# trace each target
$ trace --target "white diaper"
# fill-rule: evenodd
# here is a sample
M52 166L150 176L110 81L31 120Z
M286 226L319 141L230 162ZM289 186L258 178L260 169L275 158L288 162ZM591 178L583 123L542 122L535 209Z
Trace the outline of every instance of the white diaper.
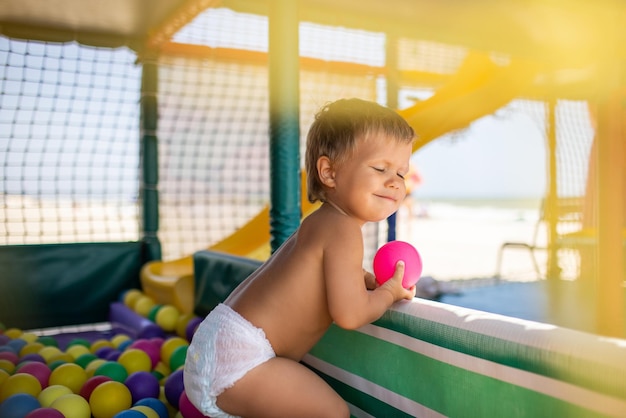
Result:
M276 356L263 330L256 327L228 306L224 304L218 304L209 314L198 327L188 348L184 370L184 383L185 391L190 401L197 407L200 412L213 418L229 418L233 416L226 413L216 406L216 398L225 390L231 387L250 370Z

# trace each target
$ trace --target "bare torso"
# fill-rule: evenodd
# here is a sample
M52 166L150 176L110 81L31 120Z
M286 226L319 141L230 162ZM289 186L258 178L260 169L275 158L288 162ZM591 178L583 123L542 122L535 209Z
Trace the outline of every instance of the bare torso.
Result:
M329 247L329 241L333 239L333 228L327 227L337 222L355 222L326 208L315 212L305 219L300 227L273 255L270 260L237 287L225 302L256 326L262 328L277 355L299 361L321 337L333 321L329 312L323 262L324 251ZM355 230L359 234L351 238L362 244L362 238L358 225Z

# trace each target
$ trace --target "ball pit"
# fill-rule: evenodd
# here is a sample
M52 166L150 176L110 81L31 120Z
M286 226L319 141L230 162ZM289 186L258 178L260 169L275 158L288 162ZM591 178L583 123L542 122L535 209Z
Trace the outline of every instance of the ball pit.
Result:
M134 289L124 293L120 300L111 304L111 329L103 331L70 332L66 334L38 335L34 332L11 328L0 330L0 417L15 416L22 418L179 418L202 417L184 395L183 370L188 345L201 319L191 314L182 314L170 306L153 306L152 319L141 315L131 308L144 294ZM160 317L160 325L156 322L158 313L166 307ZM17 402L23 410L15 411ZM185 412L178 410L181 405Z

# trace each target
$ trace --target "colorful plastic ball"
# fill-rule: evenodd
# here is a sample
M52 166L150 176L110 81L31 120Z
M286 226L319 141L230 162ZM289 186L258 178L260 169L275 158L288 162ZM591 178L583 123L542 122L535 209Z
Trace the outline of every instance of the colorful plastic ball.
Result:
M129 336L125 334L118 334L111 338L111 342L115 348L118 348L121 343L132 338Z
M108 381L97 386L93 391L89 400L89 404L91 407L91 412L94 418L111 418L121 411L129 409L132 404L132 396L129 389L122 383L115 381Z
M180 311L176 307L172 305L165 305L157 312L155 320L156 324L160 326L165 332L170 332L175 330L177 321L180 315Z
M53 370L49 378L49 385L62 385L71 389L74 394L78 394L81 388L87 379L86 371L78 365L73 363L66 363L59 366Z
M153 371L153 372L157 372L161 374L163 376L168 376L171 374L171 370L168 368L170 367L163 362L161 360L155 367Z
M103 359L111 352L115 350L117 350L112 346L105 346L97 349L94 354L98 357Z
M97 358L99 359L94 360L88 364L85 370L87 373L88 378L90 378L94 376L95 372L102 364L106 363L106 360Z
M12 374L16 368L16 364L9 360L4 359L0 359L0 370L3 370L10 374Z
M80 366L84 369L90 364L88 363L90 363L98 358L95 354L89 353L85 353L76 358L75 363L76 364Z
M159 418L159 416L157 412L150 408L146 406L134 406L129 409L132 410L138 411L142 413L148 418Z
M28 414L41 406L37 398L29 394L21 393L10 396L0 404L0 417L13 418L23 418Z
M87 347L81 344L78 344L78 343L68 347L65 351L66 353L71 355L73 360L74 361L81 356L85 354L91 354L90 349Z
M65 386L59 385L51 385L44 389L43 389L37 397L42 407L49 407L55 400L61 396L73 393L71 389Z
M20 337L22 333L23 333L21 329L17 328L9 328L4 331L5 336L6 335L12 339L16 339Z
M43 344L36 342L27 342L24 340L18 339L20 340L13 340L16 341L25 341L26 343L22 345L19 348L18 354L22 357L27 355L30 354L34 354L36 353L44 347Z
M43 356L42 356L38 353L28 353L30 354L23 355L20 359L20 363L33 362L46 363L46 361Z
M104 375L109 377L113 380L122 383L125 381L128 376L128 373L126 369L122 364L115 362L111 361L107 361L95 370L94 376Z
M161 304L155 304L155 305L151 307L147 315L147 318L152 321L155 322L156 322L156 318L157 312L164 306Z
M161 347L160 351L161 355L161 361L168 365L169 365L171 355L176 348L183 345L187 345L190 343L186 339L179 337L171 337L164 341Z
M70 363L74 361L74 359L70 354L63 352L60 353L51 357L48 361L48 365L53 369L52 364L59 361L62 363ZM57 366L59 365L58 363Z
M120 301L124 303L127 307L132 308L139 297L143 296L143 294L140 290L136 289L130 289L123 291L120 297Z
M21 393L28 394L32 396L37 397L42 390L41 384L37 378L27 373L17 373L8 377L0 388L0 402L2 402L11 396Z
M108 376L93 376L87 380L80 390L79 395L88 401L94 389L99 385L103 383L109 381L113 380Z
M188 345L181 345L175 349L172 353L170 357L170 363L169 361L170 370L176 370L184 365L188 348Z
M120 343L118 347L117 348L118 350L123 351L127 349L134 341L131 338Z
M42 388L46 388L48 386L49 378L51 374L51 370L45 363L35 362L29 362L24 364L19 367L19 373L28 373L37 378L40 383Z
M2 369L0 369L0 388L6 380L7 380L10 375L8 372Z
M159 418L169 418L169 412L167 406L162 401L155 397L156 398L145 398L140 400L136 402L133 406L146 406L152 409L157 412Z
M49 364L52 358L57 355L62 354L62 352L58 347L49 345L44 346L38 353L38 354L42 356L46 362L47 363Z
M374 275L378 284L382 284L391 278L394 274L397 262L401 259L405 264L405 269L402 283L403 287L408 288L412 287L419 280L422 270L422 263L420 255L416 249L409 243L402 241L390 241L379 248L374 257L373 262Z
M118 349L115 349L111 351L104 357L105 360L110 361L117 361L122 352L122 351Z
M10 362L15 365L19 362L19 356L15 353L12 351L2 351L4 352L0 352L0 360L6 360Z
M58 347L58 341L52 336L39 336L36 341L37 341L46 346Z
M146 295L141 295L135 302L132 308L136 313L146 318L151 308L156 304L154 300L150 297Z
M56 409L48 407L43 408L39 408L32 411L23 418L65 418L62 412Z
M192 313L181 313L178 318L176 323L175 330L176 335L177 335L182 338L186 338L186 327L190 320L191 320L196 316Z
M81 345L87 348L89 348L91 346L91 342L88 340L84 338L74 338L67 344L67 348L71 347L75 345Z
M104 347L113 347L113 345L109 340L103 339L98 339L98 340L93 341L90 347L90 351L92 354L96 354L96 352L100 349Z
M131 392L133 404L142 399L147 398L157 398L160 393L160 384L157 378L149 372L145 371L139 371L129 375L125 382L125 384Z
M139 349L146 353L149 357L151 361L151 369L155 367L158 363L160 359L160 347L157 342L145 339L138 339L131 344L128 348Z
M181 394L184 390L183 371L181 368L180 370L174 371L167 379L164 385L164 393L165 397L169 403L177 409L180 407L178 405Z
M206 416L199 411L191 402L188 398L184 390L181 394L179 401L179 408L181 415L185 418L206 418Z
M123 352L122 352L117 361L124 366L129 375L135 372L142 371L149 372L152 368L152 361L149 355L145 351L135 348L130 348Z
M23 418L31 412L40 407L39 401L34 396L24 393L20 393L10 396L1 403L0 404L0 417L13 418Z
M79 395L72 393L73 394L62 395L53 402L50 407L58 410L63 414L65 418L91 418L91 412L89 403Z
M202 322L202 318L196 317L195 317L189 321L186 327L185 333L185 337L190 343L195 333L197 328L200 324Z

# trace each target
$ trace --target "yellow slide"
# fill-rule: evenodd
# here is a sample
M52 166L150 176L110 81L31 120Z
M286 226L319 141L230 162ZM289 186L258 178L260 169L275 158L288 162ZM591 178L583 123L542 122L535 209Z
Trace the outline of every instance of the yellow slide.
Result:
M412 125L419 136L415 144L414 151L431 141L448 132L466 127L469 123L478 118L492 113L516 97L533 82L537 71L532 64L521 61L512 61L507 65L497 65L488 55L473 53L468 56L455 75L430 98L398 112ZM194 301L193 260L191 255L177 260L164 262L154 261L145 264L140 275L143 291L158 303L175 305L181 312L188 313L193 311ZM270 256L269 207L265 207L261 212L233 234L208 249L263 260ZM306 198L306 183L304 175L302 181L302 214L306 216L316 209L317 205L310 204Z
M142 268L140 275L141 285L145 294L153 298L157 303L174 305L183 313L192 313L194 305L194 290L193 259L191 255L179 259L170 261L152 261L145 264ZM270 223L269 206L265 206L262 211L231 235L208 248L210 250L257 259L262 261L267 259L270 254L270 236L269 227ZM306 196L306 178L303 172L301 188L303 192L301 204L303 218L313 212L320 205L310 203Z

